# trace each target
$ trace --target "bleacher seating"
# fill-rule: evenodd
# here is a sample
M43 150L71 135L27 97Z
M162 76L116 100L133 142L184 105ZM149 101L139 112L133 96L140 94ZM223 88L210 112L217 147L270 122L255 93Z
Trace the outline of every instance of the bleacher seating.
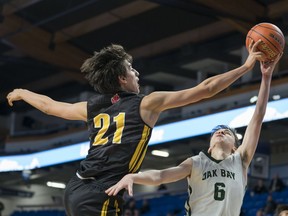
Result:
M268 195L268 193L259 194L251 195L251 192L248 190L245 195L243 202L242 208L244 213L245 213L245 216L255 216L257 211L265 206ZM288 204L288 188L286 188L286 189L280 192L273 192L272 195L273 199L277 204L281 204L285 203Z
M185 211L184 206L187 199L187 193L182 193L175 195L167 195L167 194L157 197L148 199L150 207L150 212L140 215L143 216L165 216L169 213L172 213L172 215L181 216L185 215ZM245 195L243 202L242 209L245 216L255 216L258 209L263 208L265 205L267 199L268 193L256 194L252 196L249 190L248 190ZM64 211L58 210L40 210L36 211L16 211L10 216L65 216ZM279 204L283 204L284 203L288 204L288 187L286 189L280 192L273 192L272 195L274 200ZM135 205L140 209L143 200L138 200Z
M28 211L14 211L12 215L10 216L64 216L66 215L64 211L60 210L32 210Z

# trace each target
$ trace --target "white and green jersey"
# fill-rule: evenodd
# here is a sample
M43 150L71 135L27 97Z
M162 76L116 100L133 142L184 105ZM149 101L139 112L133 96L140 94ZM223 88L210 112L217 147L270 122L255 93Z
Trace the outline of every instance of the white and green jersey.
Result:
M217 216L239 216L242 203L246 187L246 175L243 171L242 161L239 153L235 153L223 160L214 160L208 153L200 152L199 155L191 157L193 161L193 166L191 174L187 179L188 181L188 189L189 197L185 205L187 216L195 215L200 216L206 216L210 215Z

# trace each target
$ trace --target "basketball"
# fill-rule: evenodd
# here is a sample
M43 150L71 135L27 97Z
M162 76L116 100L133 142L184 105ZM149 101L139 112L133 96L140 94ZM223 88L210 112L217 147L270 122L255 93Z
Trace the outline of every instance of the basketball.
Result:
M246 48L248 49L251 41L257 42L260 38L263 42L259 44L257 48L262 52L264 53L266 57L264 61L273 61L278 55L278 54L283 52L285 44L285 40L284 36L282 32L276 25L269 23L259 23L251 28L246 37Z

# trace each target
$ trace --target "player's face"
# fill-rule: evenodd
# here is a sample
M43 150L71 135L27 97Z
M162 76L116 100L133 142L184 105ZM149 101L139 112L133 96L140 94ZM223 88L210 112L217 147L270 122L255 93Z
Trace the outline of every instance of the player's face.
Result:
M228 129L220 129L216 131L211 138L211 145L213 145L217 143L221 143L222 144L226 146L224 147L228 147L232 149L234 148L235 140L234 134Z
M138 94L140 91L140 87L138 83L139 81L139 75L138 71L136 71L128 61L125 61L126 67L127 68L126 75L124 78L125 79L123 83L122 88L126 91L136 93Z

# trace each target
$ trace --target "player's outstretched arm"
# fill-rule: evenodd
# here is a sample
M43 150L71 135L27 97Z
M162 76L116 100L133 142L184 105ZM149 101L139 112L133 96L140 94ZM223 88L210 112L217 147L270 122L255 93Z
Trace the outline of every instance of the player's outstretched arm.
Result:
M280 59L282 55L281 53L275 61L271 62L261 62L260 67L261 65L262 78L259 91L257 100L255 110L251 119L247 127L243 140L242 145L236 150L240 152L244 167L246 170L250 164L255 152L258 142L261 130L262 123L264 118L268 101L272 76L274 70L276 65Z
M184 90L171 92L154 92L147 96L143 100L143 108L149 110L153 110L159 113L167 109L183 106L196 102L203 99L211 97L226 88L234 82L253 68L257 59L262 59L263 53L258 51L257 48L258 44L261 42L260 40L253 44L251 42L249 49L249 54L247 58L245 63L241 66L235 69L209 78L205 80L198 85L192 88Z
M152 185L159 185L161 184L174 182L184 178L190 175L192 168L192 159L188 158L178 166L162 170L151 170L135 174L128 174L122 178L119 182L105 191L108 195L113 196L117 195L120 190L124 189L128 190L128 194L133 197L133 184Z
M55 116L70 120L80 120L87 121L87 102L81 102L72 104L56 101L44 95L38 94L28 90L24 89L15 89L7 95L7 99L10 106L13 106L13 102L22 100L39 110L46 114Z

